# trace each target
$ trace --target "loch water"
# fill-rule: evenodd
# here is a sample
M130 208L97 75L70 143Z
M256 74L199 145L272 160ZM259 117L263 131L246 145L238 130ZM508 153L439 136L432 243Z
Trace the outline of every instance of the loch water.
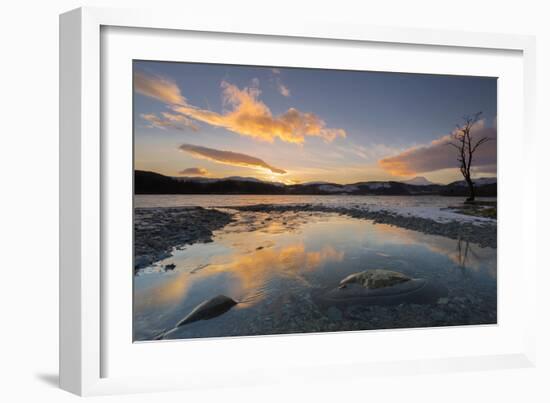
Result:
M497 322L497 249L484 248L459 240L431 235L365 220L329 213L299 212L233 212L236 220L214 233L213 242L189 245L174 250L172 256L137 272L134 278L134 337L136 341L152 340L160 334L169 331L165 338L172 339L300 333L335 331L492 324ZM412 303L405 301L391 305L353 303L335 306L320 302L319 298L326 291L338 286L340 280L352 273L377 268L398 271L412 278L424 279L441 290L441 297L429 303ZM174 330L175 325L199 304L220 294L228 296L239 303L220 316L187 324Z

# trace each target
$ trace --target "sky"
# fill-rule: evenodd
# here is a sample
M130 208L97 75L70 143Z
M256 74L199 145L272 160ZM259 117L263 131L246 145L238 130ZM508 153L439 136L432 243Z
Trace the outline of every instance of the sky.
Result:
M456 150L448 144L451 135L463 122L463 117L482 111L481 119L475 123L472 132L474 138L489 137L495 140L482 144L474 156L472 171L474 177L496 176L496 150L497 78L398 73L226 65L194 63L134 61L133 70L134 98L134 153L135 169L152 171L171 176L198 176L215 178L235 176L250 177L289 184L322 181L344 184L366 181L407 180L420 175L435 183L448 183L462 178L458 166Z

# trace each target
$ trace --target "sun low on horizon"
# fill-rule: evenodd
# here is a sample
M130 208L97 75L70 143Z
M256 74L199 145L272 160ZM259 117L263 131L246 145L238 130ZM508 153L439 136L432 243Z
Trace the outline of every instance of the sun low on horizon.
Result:
M249 66L170 62L134 61L133 69L134 107L134 168L170 176L218 178L237 176L290 184L321 181L344 184L366 181L409 180L415 177L423 177L434 183L449 183L462 178L456 161L456 150L449 146L450 134L461 124L463 117L481 111L482 115L473 127L472 136L489 137L495 140L480 147L472 164L474 177L496 176L496 154L497 78L481 77Z

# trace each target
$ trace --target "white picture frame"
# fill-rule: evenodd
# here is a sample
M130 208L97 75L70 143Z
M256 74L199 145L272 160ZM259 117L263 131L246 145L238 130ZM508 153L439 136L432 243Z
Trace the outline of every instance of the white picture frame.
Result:
M535 175L520 175L532 166L535 143L534 125L535 57L535 38L527 36L376 27L309 21L296 25L238 18L209 20L151 10L123 10L96 8L82 8L60 15L60 380L61 388L80 395L110 394L235 385L250 385L269 382L292 382L295 377L327 380L370 375L523 367L535 364L535 281L537 268L533 241L536 223L534 204ZM486 53L512 52L509 82L518 99L504 108L522 107L515 118L507 118L498 124L522 131L521 145L516 147L524 164L519 172L507 174L508 183L518 178L531 196L517 195L513 203L520 206L515 222L500 199L511 188L500 182L506 167L505 155L510 151L499 135L499 246L499 265L512 262L521 266L521 305L513 316L496 326L476 329L451 328L428 331L355 332L343 334L254 337L197 341L190 343L144 343L137 352L130 339L122 337L122 342L114 340L112 334L127 331L117 329L113 317L117 318L110 293L117 283L105 285L110 249L105 234L112 201L114 169L109 156L114 147L123 147L126 143L114 144L106 135L111 129L105 106L112 104L109 82L104 80L105 57L110 57L103 34L110 27L171 34L156 40L166 42L165 50L178 33L192 32L194 36L216 33L217 40L223 36L275 42L288 40L307 45L311 40L325 41L335 49L346 44L409 47L416 47L414 51L473 52L482 56ZM435 345L446 336L464 340L466 345L449 352L435 349L399 358L399 350L394 355L339 359L335 346L344 354L367 339L383 343L401 343L407 338ZM120 364L116 371L108 368L106 361L124 361L134 366L145 360L156 358L155 365L175 354L186 354L186 361L167 365L168 371L176 375L138 375ZM226 371L214 371L210 366L235 360L245 350L252 357L236 364L229 378ZM499 275L499 300L506 297L512 277ZM490 350L482 343L476 348L465 342L495 338L494 349ZM323 358L317 357L311 347L328 349L334 353ZM433 62L430 71L426 66L422 71L431 73L440 71L433 55L427 55ZM199 362L206 351L221 362ZM292 351L292 358L276 359L282 351ZM131 173L127 167L116 172L119 177ZM518 243L516 250L505 247L513 244L512 233ZM480 72L492 62L488 60L479 64ZM263 366L256 357L267 354ZM222 54L215 62L227 61ZM499 310L510 306L499 302ZM128 120L116 124L132 125ZM522 321L516 320L523 311Z

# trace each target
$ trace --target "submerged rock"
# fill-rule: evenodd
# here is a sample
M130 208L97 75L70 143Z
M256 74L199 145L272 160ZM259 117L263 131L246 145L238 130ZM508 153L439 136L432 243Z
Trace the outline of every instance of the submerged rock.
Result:
M211 319L221 315L229 310L234 306L238 304L236 301L224 295L219 295L203 302L194 308L187 316L177 323L176 328L186 324L201 320Z
M168 264L163 267L165 271L171 271L175 269L176 265L172 263L170 264Z
M411 280L411 278L401 273L389 270L381 269L374 269L352 274L343 279L340 283L340 288L345 288L349 284L357 283L365 288L371 289L375 289L392 286Z
M410 278L402 273L380 269L375 269L349 275L341 281L339 287L318 294L314 297L320 305L331 306L347 306L351 304L368 305L397 305L405 303L418 304L434 304L441 298L447 296L447 288L424 279Z

